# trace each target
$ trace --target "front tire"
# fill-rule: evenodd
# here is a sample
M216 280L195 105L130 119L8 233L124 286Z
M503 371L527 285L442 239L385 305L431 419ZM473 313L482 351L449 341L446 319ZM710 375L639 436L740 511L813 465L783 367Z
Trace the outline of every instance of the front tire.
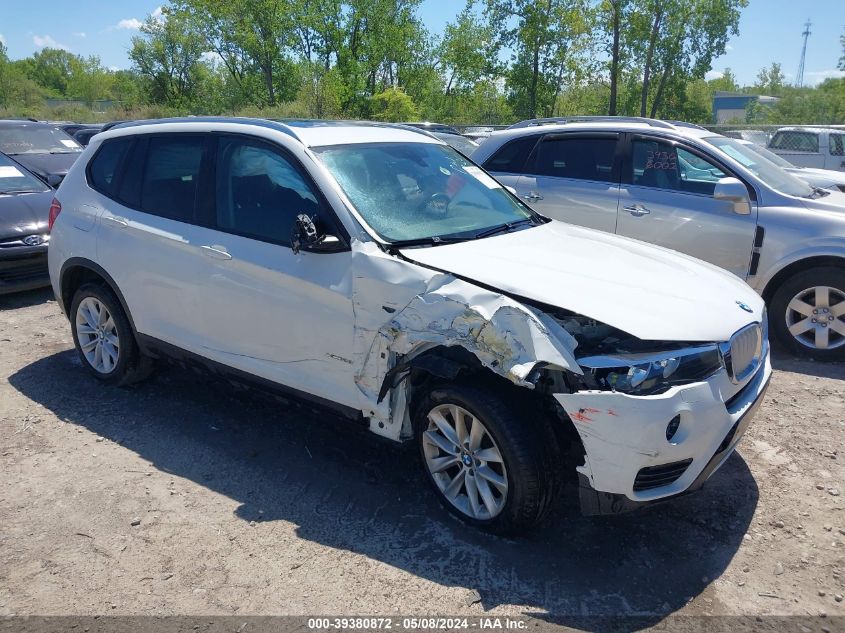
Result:
M520 399L508 389L495 391L466 385L450 384L434 387L415 409L415 429L425 475L441 502L450 512L469 524L497 534L516 534L528 531L545 518L558 491L560 478L556 447L550 428L529 406L520 406Z
M793 354L825 361L845 361L845 269L833 267L820 267L801 272L790 278L778 288L772 299L769 314L771 327L778 341Z
M82 364L94 377L104 383L122 386L136 382L148 376L151 370L151 360L140 353L129 321L120 303L112 290L105 285L94 283L82 285L75 293L71 304L70 319L74 343Z

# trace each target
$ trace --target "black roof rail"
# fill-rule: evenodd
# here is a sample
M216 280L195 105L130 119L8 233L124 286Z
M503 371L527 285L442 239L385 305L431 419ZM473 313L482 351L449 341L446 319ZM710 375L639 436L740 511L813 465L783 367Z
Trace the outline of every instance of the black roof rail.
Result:
M572 116L568 117L558 117L531 119L519 122L506 129L513 129L554 124L563 124L585 122L609 122L632 123L641 123L656 127L667 129L671 129L675 126L671 123L664 121L642 117L616 116Z

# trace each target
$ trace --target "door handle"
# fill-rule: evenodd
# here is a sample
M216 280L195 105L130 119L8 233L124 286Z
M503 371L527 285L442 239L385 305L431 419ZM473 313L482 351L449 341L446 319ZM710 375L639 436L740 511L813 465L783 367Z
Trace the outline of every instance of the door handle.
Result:
M544 198L536 192L533 191L522 195L522 198L531 202L538 201Z
M123 228L128 227L129 225L128 221L124 218L117 216L107 215L103 216L103 220L108 223L118 227Z
M231 260L232 256L228 252L224 246L216 245L204 245L200 247L203 252L207 255L214 258L224 260Z
M639 217L652 213L649 209L644 206L640 204L635 204L628 206L624 207L624 210L629 212L632 216Z

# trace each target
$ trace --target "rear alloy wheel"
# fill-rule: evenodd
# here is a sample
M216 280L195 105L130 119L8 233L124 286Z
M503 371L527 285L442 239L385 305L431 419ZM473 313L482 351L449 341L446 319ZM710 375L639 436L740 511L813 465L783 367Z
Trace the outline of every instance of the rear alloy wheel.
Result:
M103 382L122 386L136 382L148 376L152 368L152 361L140 353L129 321L119 301L113 291L103 284L89 283L79 288L74 295L70 311L70 317L74 342L81 361L91 374Z
M526 397L518 394L516 388L483 387L452 383L435 386L415 407L414 426L426 477L446 508L465 522L497 534L517 534L532 529L545 517L558 493L560 481L560 455L551 428Z
M75 325L81 351L90 366L98 373L106 375L115 369L119 358L120 350L120 343L115 322L113 317L105 304L95 297L86 297L79 304L76 315Z
M808 356L821 360L840 360L845 358L845 270L834 268L819 268L801 273L790 279L778 289L772 301L771 317L776 320L772 325L781 343L798 355Z

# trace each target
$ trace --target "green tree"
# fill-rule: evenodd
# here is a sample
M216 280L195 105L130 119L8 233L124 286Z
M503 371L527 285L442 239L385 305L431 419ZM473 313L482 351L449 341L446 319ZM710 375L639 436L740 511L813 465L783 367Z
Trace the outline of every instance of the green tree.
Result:
M418 114L416 107L411 97L404 92L401 88L389 88L384 91L370 97L370 113L373 119L381 121L400 122L413 120L417 118Z
M757 76L754 88L759 91L762 91L769 95L780 95L786 83L786 78L782 71L779 63L773 62L770 66L761 69Z
M133 63L134 69L145 82L148 99L152 102L177 107L190 107L193 97L197 91L197 83L201 75L201 61L204 50L204 42L196 33L188 28L182 15L168 14L163 20L150 16L141 28L142 35L133 37L129 56Z
M571 80L579 67L585 64L583 53L589 45L593 11L585 0L487 0L487 13L496 32L500 45L513 51L511 66L507 73L508 86L515 113L520 117L553 116L556 99L564 82Z

